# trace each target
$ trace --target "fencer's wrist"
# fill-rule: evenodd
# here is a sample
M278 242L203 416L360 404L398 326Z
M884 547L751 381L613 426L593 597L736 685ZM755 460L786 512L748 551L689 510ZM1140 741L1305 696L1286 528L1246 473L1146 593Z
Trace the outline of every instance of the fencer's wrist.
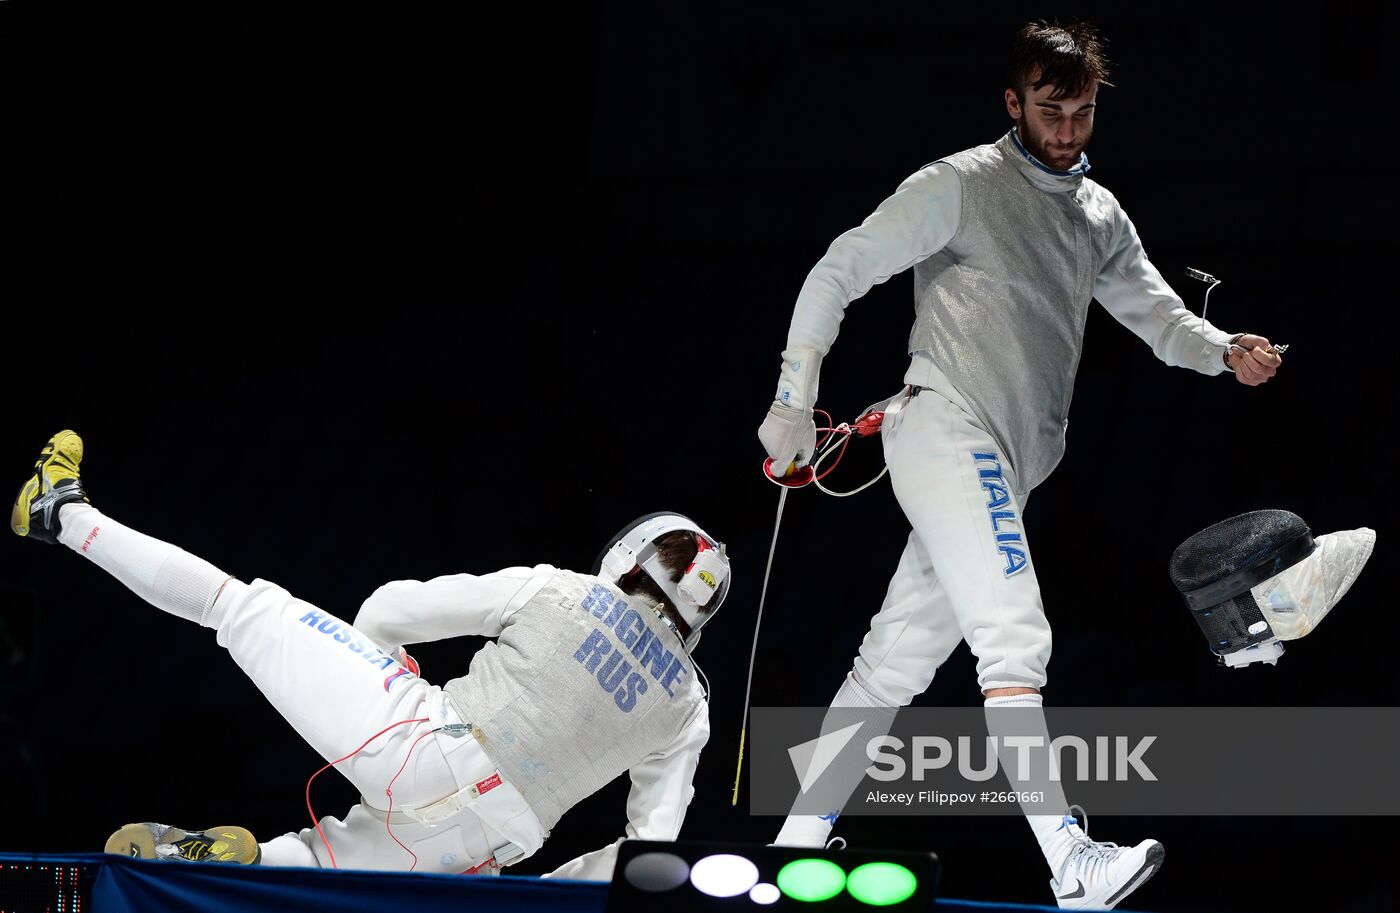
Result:
M1238 340L1244 336L1244 332L1231 336L1222 353L1222 362L1227 370L1234 372L1234 367L1230 364L1229 357L1236 352Z
M784 403L781 399L775 398L770 407L770 413L778 415L785 420L795 423L812 416L813 412L812 408L798 408Z
M786 349L782 354L782 366L775 401L785 406L802 411L811 411L817 398L821 354L814 350L806 349Z

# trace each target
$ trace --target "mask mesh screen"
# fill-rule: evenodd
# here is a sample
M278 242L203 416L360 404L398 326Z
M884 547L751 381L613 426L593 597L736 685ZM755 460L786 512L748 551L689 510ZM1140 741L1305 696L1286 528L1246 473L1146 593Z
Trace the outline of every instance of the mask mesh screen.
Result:
M1257 564L1283 545L1310 532L1307 524L1295 514L1281 510L1260 510L1239 515L1210 526L1186 539L1172 554L1169 565L1169 574L1174 585L1182 592L1189 592Z
M1185 593L1216 582L1262 562L1284 545L1310 532L1305 522L1295 514L1281 510L1261 510L1238 515L1206 528L1188 538L1171 555L1168 574L1178 590ZM1194 609L1192 613L1213 652L1220 654L1232 652L1274 636L1268 627L1252 636L1247 629L1264 619L1256 602L1246 590L1205 609Z

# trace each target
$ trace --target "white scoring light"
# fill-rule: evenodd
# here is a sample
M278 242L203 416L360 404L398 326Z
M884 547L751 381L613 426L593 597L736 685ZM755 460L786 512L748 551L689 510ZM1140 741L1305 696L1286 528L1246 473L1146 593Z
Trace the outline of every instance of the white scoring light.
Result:
M754 886L749 893L750 899L755 903L765 905L774 903L780 898L781 893L777 886L767 883L761 883Z
M701 892L714 897L733 897L748 892L758 882L758 870L752 862L743 857L730 854L718 854L701 858L690 871L690 882Z

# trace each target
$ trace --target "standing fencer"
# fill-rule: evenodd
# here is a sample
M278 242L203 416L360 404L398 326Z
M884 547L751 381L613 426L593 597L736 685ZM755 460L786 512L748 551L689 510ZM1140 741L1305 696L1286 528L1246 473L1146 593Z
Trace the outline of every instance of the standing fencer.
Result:
M996 706L1040 707L1052 640L1021 518L1027 496L1059 462L1088 308L1094 298L1166 363L1213 375L1232 370L1238 382L1258 386L1274 375L1282 359L1263 336L1225 333L1189 312L1145 255L1134 226L1112 193L1086 177L1098 88L1108 84L1108 65L1095 26L1077 21L1065 27L1036 22L1022 27L1013 44L1004 103L1015 126L998 140L939 160L914 173L858 227L840 235L806 279L792 315L777 394L758 433L776 469L812 459L819 365L835 341L845 306L894 274L914 268L916 317L909 344L908 390L889 402L881 432L894 492L913 529L885 598L832 707L900 708L928 688L937 669L964 638L974 653L990 724ZM1033 813L1022 806L1051 870L1053 890L1061 907L1113 906L1156 871L1164 855L1152 839L1127 849L1091 841L1070 815ZM824 843L836 817L789 815L776 842L814 846Z
M79 475L84 443L72 431L51 438L13 507L12 528L21 536L65 544L162 610L216 630L218 641L301 736L358 787L363 799L341 820L325 817L319 825L260 844L244 828L222 827L196 833L154 824L127 825L109 839L108 850L150 858L457 873L494 873L535 853L564 812L626 770L630 775L626 834L643 839L675 840L693 792L692 779L709 730L707 699L689 650L728 592L730 567L722 545L681 514L653 514L628 525L607 546L593 575L544 566L387 584L365 601L353 627L264 579L243 583L204 560L124 526L90 506ZM420 678L403 645L469 634L495 637L472 657L469 674L437 687ZM550 872L556 876L607 880L621 839Z

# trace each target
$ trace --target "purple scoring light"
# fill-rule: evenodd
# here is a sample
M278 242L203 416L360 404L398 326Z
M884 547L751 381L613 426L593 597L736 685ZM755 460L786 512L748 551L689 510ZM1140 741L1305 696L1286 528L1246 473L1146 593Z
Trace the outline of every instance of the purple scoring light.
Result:
M690 871L690 866L684 859L675 854L659 852L652 852L639 855L631 860L624 869L624 878L631 885L639 890L650 892L662 892L672 890L679 887L685 883Z

